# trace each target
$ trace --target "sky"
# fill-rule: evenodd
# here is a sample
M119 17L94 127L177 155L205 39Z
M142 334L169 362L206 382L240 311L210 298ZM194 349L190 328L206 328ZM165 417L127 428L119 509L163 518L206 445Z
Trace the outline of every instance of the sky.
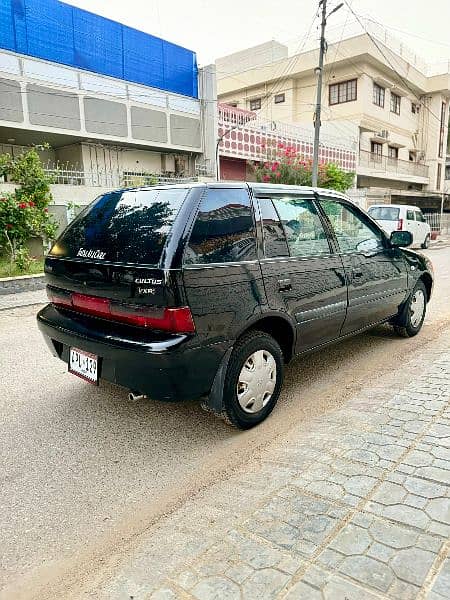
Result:
M196 51L199 65L211 63L218 57L274 39L287 44L292 51L299 47L299 41L308 31L318 7L318 0L179 0L64 0L68 3L112 19ZM384 25L390 33L397 37L426 61L432 63L450 59L450 0L349 0L354 12L363 17L369 17ZM330 42L339 40L344 30L344 37L358 26L347 8L343 7L328 20ZM319 19L315 19L310 37L318 36ZM338 4L339 0L327 0L331 9Z

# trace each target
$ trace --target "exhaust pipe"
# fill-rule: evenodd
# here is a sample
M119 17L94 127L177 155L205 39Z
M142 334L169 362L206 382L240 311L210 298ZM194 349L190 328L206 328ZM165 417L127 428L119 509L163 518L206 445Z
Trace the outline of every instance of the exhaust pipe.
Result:
M134 392L130 391L128 395L128 400L134 402L139 401L144 399L148 397L144 394L141 394L137 392Z

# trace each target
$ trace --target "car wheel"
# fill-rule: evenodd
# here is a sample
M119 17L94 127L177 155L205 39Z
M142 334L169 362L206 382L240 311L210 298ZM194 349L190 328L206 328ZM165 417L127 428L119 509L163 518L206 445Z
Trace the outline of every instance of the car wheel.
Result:
M283 377L283 357L281 349L276 340L266 333L259 331L252 331L238 340L230 357L225 383L223 399L223 411L222 415L225 421L231 425L242 430L249 429L262 422L273 410L280 394Z
M424 241L421 245L422 250L423 249L427 249L429 247L430 243L430 234L427 234L427 235Z
M394 324L394 328L397 334L403 337L411 337L417 334L422 327L426 312L427 296L427 292L425 286L421 280L416 285Z

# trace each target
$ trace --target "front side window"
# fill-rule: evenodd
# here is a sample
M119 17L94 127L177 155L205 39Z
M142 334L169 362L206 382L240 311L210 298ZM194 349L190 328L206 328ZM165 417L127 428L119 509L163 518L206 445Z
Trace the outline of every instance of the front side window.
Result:
M420 211L415 211L415 220L421 222L426 222L426 220L422 212Z
M357 97L357 79L353 79L348 81L329 85L329 104L332 105L349 102L352 101L356 101Z
M289 256L289 251L284 231L278 214L271 199L267 198L260 198L259 201L263 226L264 240L264 254L266 258L272 258L276 257Z
M324 211L330 221L336 236L341 252L348 253L361 252L376 252L383 249L383 237L380 231L369 225L355 207L330 199L322 199L321 204Z
M202 199L199 210L184 257L184 264L198 264L221 263L247 261L256 259L256 248L253 216L248 193L243 189L220 189L208 188L206 197Z
M331 253L327 236L320 218L312 201L299 198L288 198L273 199L274 205L281 220L285 232L290 255L294 257L304 257Z
M379 85L375 83L373 85L373 103L378 106L384 108L385 96L385 88L384 88Z
M395 93L391 92L391 99L390 108L391 112L396 113L394 114L400 115L400 109L401 97Z

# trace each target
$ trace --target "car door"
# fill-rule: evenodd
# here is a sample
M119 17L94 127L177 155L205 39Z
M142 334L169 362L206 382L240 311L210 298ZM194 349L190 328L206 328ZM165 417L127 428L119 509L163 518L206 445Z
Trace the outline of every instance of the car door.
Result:
M350 202L337 198L321 196L320 205L334 232L346 273L348 285L348 306L346 319L342 329L342 334L352 333L396 314L407 293L407 266L401 250L391 247L385 235L363 212Z
M426 238L429 233L429 226L422 212L417 208L414 212L415 220L418 233L418 237L417 242L423 244Z
M347 290L344 270L341 258L333 249L331 240L315 203L313 195L297 194L273 195L258 198L264 241L264 258L260 261L269 310L287 312L296 325L297 333L296 353L319 345L339 337L342 325L345 319L347 304Z
M418 243L420 240L420 233L418 224L414 216L414 211L411 209L406 209L406 217L404 226L402 230L409 231L413 236L413 243Z

